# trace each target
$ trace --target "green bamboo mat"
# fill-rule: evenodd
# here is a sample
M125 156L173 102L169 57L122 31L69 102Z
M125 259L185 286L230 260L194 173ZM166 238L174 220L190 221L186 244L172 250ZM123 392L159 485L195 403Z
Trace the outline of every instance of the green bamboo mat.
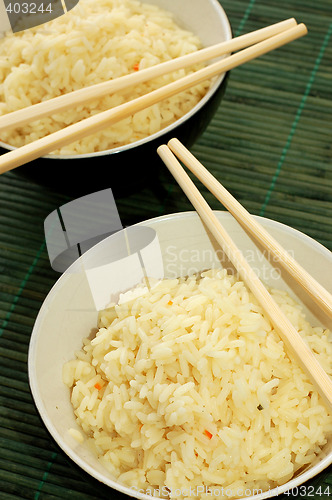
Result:
M251 213L263 215L295 227L332 250L332 0L226 0L222 3L230 19L234 34L238 35L290 17L307 24L309 31L308 36L231 72L225 96L213 120L192 151L223 183ZM40 421L30 394L27 373L27 356L29 339L35 318L44 299L58 275L50 268L44 242L43 221L50 212L68 200L64 196L23 180L14 171L0 177L0 271L1 275L0 304L0 500L9 500L21 498L35 500L64 498L81 500L120 497L112 490L103 491L71 463L52 441ZM124 225L167 213L193 209L170 177L165 174L163 181L164 191L147 189L116 201ZM298 493L303 498L327 499L332 493L332 471L329 467ZM202 185L201 190L214 209L220 207Z

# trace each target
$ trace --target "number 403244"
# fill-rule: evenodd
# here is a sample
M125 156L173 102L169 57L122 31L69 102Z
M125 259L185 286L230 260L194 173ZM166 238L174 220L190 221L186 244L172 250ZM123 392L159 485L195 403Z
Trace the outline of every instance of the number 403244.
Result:
M332 492L332 488L329 486L323 486L315 487L312 485L306 486L308 485L300 485L302 486L292 488L292 489L287 490L284 494L290 496L299 496L314 497L318 496L329 497Z
M9 3L6 8L7 13L23 14L27 14L42 13L46 12L50 13L53 11L52 8L52 4L50 3L46 4L42 3L38 5L35 3L25 3L25 2L21 4L17 2L15 3Z

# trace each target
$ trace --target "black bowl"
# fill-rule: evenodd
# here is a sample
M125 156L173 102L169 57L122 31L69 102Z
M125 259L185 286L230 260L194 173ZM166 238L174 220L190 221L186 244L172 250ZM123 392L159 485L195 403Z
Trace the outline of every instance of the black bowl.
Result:
M219 105L226 88L226 74L216 77L207 93L196 106L173 124L147 138L129 145L96 153L76 155L48 155L21 166L15 170L18 175L58 192L71 196L81 196L100 189L111 188L115 196L120 197L136 192L147 186L153 187L158 185L159 176L165 169L156 151L160 145L166 143L171 138L176 137L188 147L192 146L206 128ZM178 24L198 35L205 47L232 38L231 28L226 14L220 4L214 0L180 0L147 0L151 3L172 12ZM0 155L12 148L0 142Z

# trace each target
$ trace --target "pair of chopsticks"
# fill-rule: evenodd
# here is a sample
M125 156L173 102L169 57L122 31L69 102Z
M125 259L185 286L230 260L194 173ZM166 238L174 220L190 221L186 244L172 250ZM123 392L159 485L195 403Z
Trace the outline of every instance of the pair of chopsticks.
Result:
M236 67L286 44L306 34L308 30L304 24L299 24L292 18L281 22L198 51L122 77L85 88L5 115L0 118L0 131L20 126L49 115L60 112L114 92L128 88L140 83L188 66L229 54L234 51L239 51L158 89L116 107L97 114L17 149L0 156L0 174L47 154L57 149L95 133L133 114L213 77Z
M265 247L296 280L328 315L332 318L332 295L325 289L298 264L282 247L217 180L183 145L178 139L173 139L166 145L162 145L157 149L158 153L196 210L202 221L206 225L251 291L270 318L271 322L279 333L286 346L295 357L306 372L327 404L332 408L332 381L321 366L308 346L277 304L233 241L182 166L177 158L194 174L229 211L241 225L245 229Z

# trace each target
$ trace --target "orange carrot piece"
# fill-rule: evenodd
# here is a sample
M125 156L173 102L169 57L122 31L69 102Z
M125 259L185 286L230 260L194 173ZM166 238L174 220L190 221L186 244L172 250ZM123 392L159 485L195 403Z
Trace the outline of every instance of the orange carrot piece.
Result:
M207 430L204 430L204 434L210 439L214 436Z

